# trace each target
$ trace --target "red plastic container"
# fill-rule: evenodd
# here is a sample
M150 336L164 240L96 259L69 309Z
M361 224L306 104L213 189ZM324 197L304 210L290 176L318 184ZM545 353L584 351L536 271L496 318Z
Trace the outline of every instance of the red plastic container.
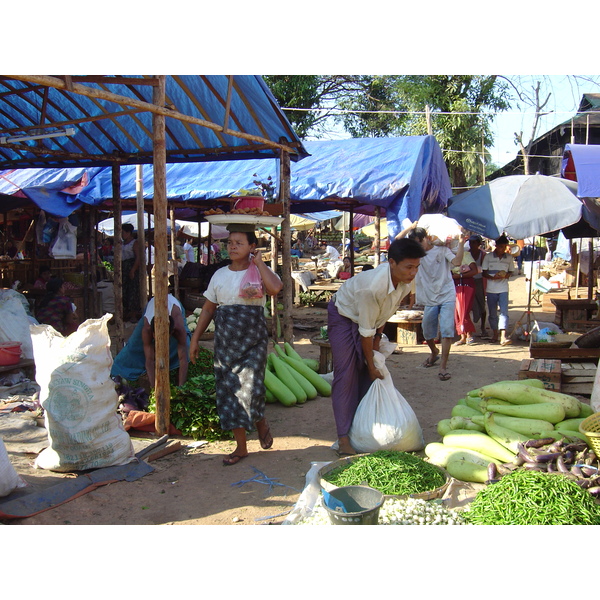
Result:
M21 351L21 342L15 342L11 341L9 342L4 342L0 343L0 366L8 366L20 363Z
M261 196L256 197L252 196L245 196L247 197L242 197L235 202L234 208L238 209L253 208L258 208L262 211L264 208L264 198L260 197Z

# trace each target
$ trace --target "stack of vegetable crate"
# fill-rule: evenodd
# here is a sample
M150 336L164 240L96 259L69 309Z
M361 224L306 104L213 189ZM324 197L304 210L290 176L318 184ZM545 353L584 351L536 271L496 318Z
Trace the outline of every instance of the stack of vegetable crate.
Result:
M587 437L579 432L579 424L593 412L589 405L570 395L545 389L544 382L534 379L498 382L471 391L453 407L450 418L439 420L437 430L443 441L427 444L425 451L429 461L445 468L451 476L458 480L479 483L487 483L515 468L532 466L527 464L527 448L554 442L559 445L574 442L587 447ZM599 462L590 449L585 458ZM534 461L539 468L549 468L540 461Z

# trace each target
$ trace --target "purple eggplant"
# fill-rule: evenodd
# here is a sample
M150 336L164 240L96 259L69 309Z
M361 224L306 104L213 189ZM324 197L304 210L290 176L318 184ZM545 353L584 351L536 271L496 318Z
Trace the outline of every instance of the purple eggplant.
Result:
M563 456L559 456L556 461L556 464L557 470L561 473L565 474L570 473L569 469L565 463L564 458Z
M554 438L548 437L549 438L532 439L525 442L524 445L525 448L540 448L554 442Z

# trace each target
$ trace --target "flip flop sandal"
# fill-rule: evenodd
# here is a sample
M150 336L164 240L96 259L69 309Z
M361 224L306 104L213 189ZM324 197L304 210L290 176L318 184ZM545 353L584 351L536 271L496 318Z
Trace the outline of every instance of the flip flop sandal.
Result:
M446 381L450 379L451 377L450 373L446 372L444 373L440 372L439 374L438 372L438 377L440 380L441 381Z
M272 436L271 434L270 427L267 423L267 429L264 436L259 435L259 439L261 447L261 448L266 449L270 449L272 446L274 441Z
M231 466L236 464L249 455L241 455L233 453L224 458L223 461L223 465L226 466Z
M429 357L421 366L425 368L429 368L435 365L435 364L439 359L439 353L432 361Z

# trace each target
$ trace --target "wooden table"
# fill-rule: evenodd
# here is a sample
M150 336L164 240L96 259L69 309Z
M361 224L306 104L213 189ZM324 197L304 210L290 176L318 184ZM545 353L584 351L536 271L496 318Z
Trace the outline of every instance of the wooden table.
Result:
M311 343L320 347L320 356L318 373L323 374L333 372L333 363L330 343L328 339L324 339L319 336L315 336L309 339Z
M18 370L23 370L29 378L31 380L35 380L35 361L32 359L21 359L18 364L10 365L0 365L0 373L9 373Z
M398 325L397 326L397 331L396 342L398 346L403 345L416 345L420 344L425 340L422 331L422 319L406 319L398 317L394 315L386 322Z

